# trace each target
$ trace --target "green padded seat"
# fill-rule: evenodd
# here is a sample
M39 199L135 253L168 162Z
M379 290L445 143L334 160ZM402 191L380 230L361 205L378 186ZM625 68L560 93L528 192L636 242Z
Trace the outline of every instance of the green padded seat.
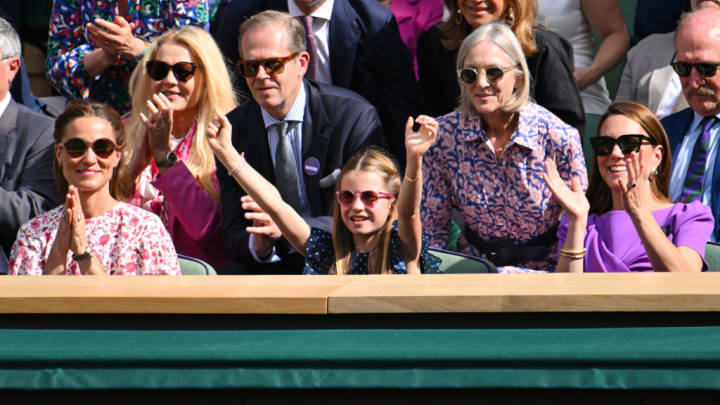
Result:
M705 259L708 264L708 271L720 271L720 244L716 244L709 241L706 245L705 254Z
M178 254L178 261L181 271L182 275L216 275L216 272L212 266L205 262L199 259L192 257Z

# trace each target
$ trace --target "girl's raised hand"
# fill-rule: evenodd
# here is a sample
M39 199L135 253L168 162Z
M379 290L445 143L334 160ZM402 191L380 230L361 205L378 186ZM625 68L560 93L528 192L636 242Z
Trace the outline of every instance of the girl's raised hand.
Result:
M545 181L553 194L554 198L561 205L564 212L571 220L586 218L590 209L590 205L580 185L579 179L573 175L571 179L571 188L568 187L558 173L555 161L547 157L544 163L546 170L542 175Z
M436 120L426 115L419 115L414 121L412 117L409 117L406 123L405 142L406 152L408 156L421 156L434 144L436 137L438 128L438 124ZM419 127L418 131L413 131L414 124L417 124Z
M173 111L170 102L164 94L160 93L152 94L152 98L146 102L150 115L148 118L141 112L139 116L146 129L148 145L154 157L161 159L164 158L171 149L169 141L172 129L173 121Z
M208 142L211 148L220 161L224 164L227 164L232 155L231 154L234 150L232 143L232 127L225 115L217 113L215 118L207 126L207 136Z

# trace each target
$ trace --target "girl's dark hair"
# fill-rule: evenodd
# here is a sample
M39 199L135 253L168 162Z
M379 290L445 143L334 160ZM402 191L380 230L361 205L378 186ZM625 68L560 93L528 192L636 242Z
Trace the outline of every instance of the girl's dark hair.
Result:
M663 155L660 164L656 169L658 173L651 179L651 189L656 198L665 201L670 201L669 194L669 182L671 163L671 156L668 138L662 125L652 112L642 104L634 102L623 101L611 104L600 119L595 136L599 136L600 132L605 121L611 116L618 115L626 117L639 124L648 135L656 144L663 147ZM596 156L594 156L589 181L588 189L586 195L590 204L590 213L601 215L612 209L612 195L609 187L600 174Z
M122 150L126 140L125 128L119 115L113 108L106 104L94 101L84 101L76 100L70 102L66 107L63 113L58 116L55 122L54 138L57 145L61 144L70 123L79 118L88 117L95 117L100 118L109 122L113 130L115 137L115 143L118 149ZM53 165L55 180L62 198L67 193L69 185L63 174L62 165L55 154ZM116 180L117 174L123 164L123 159L119 159L118 166L113 170L113 174L110 183L110 193L113 198L118 198L118 183Z

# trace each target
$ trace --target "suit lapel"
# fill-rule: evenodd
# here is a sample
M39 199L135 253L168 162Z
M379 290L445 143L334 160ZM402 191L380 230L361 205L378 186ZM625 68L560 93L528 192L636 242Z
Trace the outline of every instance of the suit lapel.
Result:
M321 98L318 89L307 81L304 81L307 94L307 98L303 120L302 139L303 144L302 149L302 162L304 182L307 190L319 190L318 182L325 175L325 167L327 159L327 152L329 141L330 121ZM322 193L307 193L308 202L312 210L324 206ZM315 175L309 175L305 167L309 160L313 158L317 160L318 170ZM314 212L313 215L327 215L327 213L322 213Z
M328 37L330 52L332 84L339 87L348 88L351 80L357 50L361 35L361 22L358 15L346 0L336 0L333 5Z
M10 102L5 111L0 118L0 161L4 162L9 160L5 158L5 157L8 152L10 143L13 141L13 137L17 136L16 129L18 110L17 104L11 99Z
M245 153L245 158L249 164L269 181L274 183L274 171L271 158L268 139L259 105L252 98L237 121L232 124L240 126L241 130L236 133L240 134L237 138L233 137L233 144L240 153Z

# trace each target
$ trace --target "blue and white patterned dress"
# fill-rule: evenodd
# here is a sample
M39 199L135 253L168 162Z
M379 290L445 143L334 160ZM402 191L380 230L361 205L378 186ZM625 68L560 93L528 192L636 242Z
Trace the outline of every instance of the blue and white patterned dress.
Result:
M335 257L331 233L318 228L311 228L310 238L307 243L304 274L329 274L335 263ZM400 241L397 220L392 225L390 240L390 248L388 254L388 261L391 265L394 274L407 274L406 262L399 256L399 247ZM420 258L420 268L422 273L440 273L441 260L428 252L428 242L423 234ZM354 252L351 257L351 268L349 274L368 274L368 267L369 253L362 253Z
M424 232L428 235L431 247L443 247L447 240L452 207L456 204L471 230L483 239L510 238L519 242L525 242L548 231L559 223L562 210L553 197L543 178L545 158L549 156L554 159L561 177L569 184L571 176L577 176L583 189L587 189L587 176L580 137L576 129L568 125L543 107L529 102L520 110L517 128L506 148L497 156L482 127L482 119L478 116L469 117L456 111L439 118L438 140L423 157L423 199L421 209ZM557 260L554 246L545 260L519 263L522 268L541 270L553 270ZM460 234L457 249L469 255L483 255ZM515 272L518 268L509 268L504 270Z

